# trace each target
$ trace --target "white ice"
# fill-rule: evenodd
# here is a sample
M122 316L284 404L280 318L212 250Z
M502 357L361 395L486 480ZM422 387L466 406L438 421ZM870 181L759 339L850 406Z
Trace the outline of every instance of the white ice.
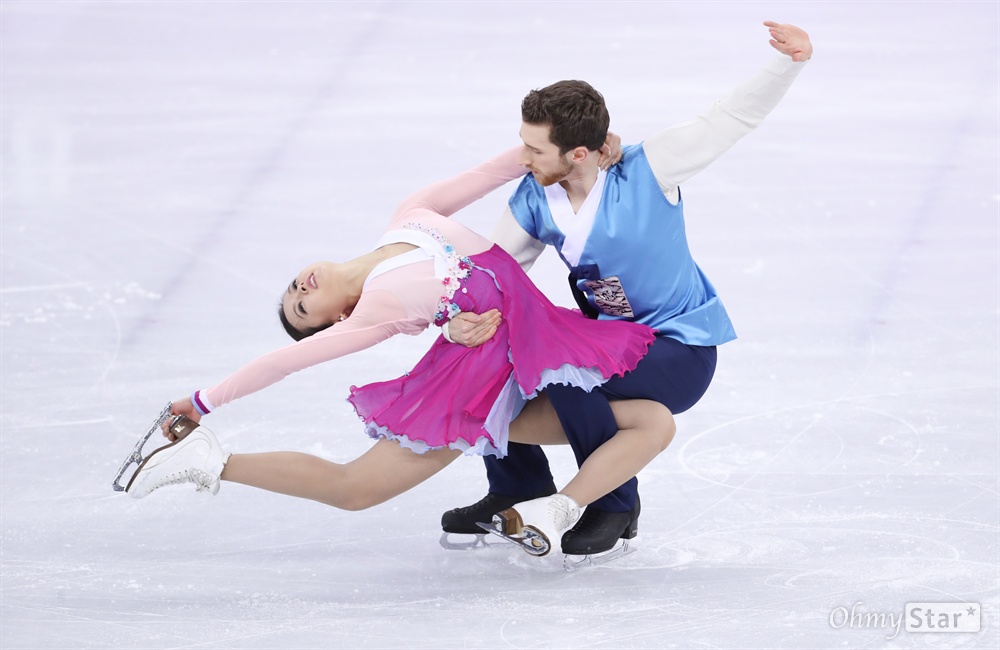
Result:
M998 173L998 2L32 2L2 0L2 86L2 554L1 648L753 648L998 647L1000 624L998 380ZM517 144L520 99L529 90L563 78L585 78L606 94L615 130L629 143L697 114L770 61L765 19L800 24L816 43L815 57L764 126L683 187L691 245L728 306L741 338L721 348L718 374L707 396L680 420L673 446L641 473L641 549L617 562L575 574L506 546L474 552L445 551L439 544L439 513L482 497L486 479L479 459L463 459L424 485L382 506L355 514L227 483L216 498L177 486L138 502L110 489L116 468L165 402L216 382L246 360L285 342L273 310L288 277L306 262L347 259L373 244L395 204L410 192ZM397 376L432 341L430 332L309 370L220 410L209 420L227 449L244 452L292 448L346 462L370 445L344 398L350 385ZM980 633L923 634L836 619L838 608L900 617L907 602L980 602L984 610ZM553 299L568 305L564 268L548 253L531 274ZM463 212L464 223L489 234L510 187ZM549 452L560 482L576 467L567 448Z

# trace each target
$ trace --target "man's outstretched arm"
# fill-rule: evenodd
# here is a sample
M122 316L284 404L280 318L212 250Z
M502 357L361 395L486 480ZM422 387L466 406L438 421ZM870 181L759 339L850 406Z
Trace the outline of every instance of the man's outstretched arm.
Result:
M762 70L716 103L705 113L692 120L677 124L658 132L644 141L643 147L650 165L665 195L674 204L678 199L678 186L710 165L740 140L755 129L780 102L813 52L813 47L806 32L795 26L768 21L763 24L769 27L770 44L784 56L778 56Z

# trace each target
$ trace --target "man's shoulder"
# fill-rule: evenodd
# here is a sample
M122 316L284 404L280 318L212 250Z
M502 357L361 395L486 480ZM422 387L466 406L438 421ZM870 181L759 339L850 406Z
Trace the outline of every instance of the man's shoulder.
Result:
M543 214L547 211L547 201L544 188L529 174L522 179L508 200L508 207L515 220L531 236L538 239L538 232L535 221L543 218Z
M622 158L619 164L632 165L639 163L648 165L648 163L644 147L644 143L640 142L635 144L627 145L622 147Z
M609 182L622 183L626 181L644 179L653 175L644 147L644 143L640 143L623 146L621 160L609 170Z

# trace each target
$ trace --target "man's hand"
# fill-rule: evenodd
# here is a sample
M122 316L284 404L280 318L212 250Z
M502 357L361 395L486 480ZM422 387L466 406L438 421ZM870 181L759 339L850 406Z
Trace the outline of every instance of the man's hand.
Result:
M501 313L495 308L483 314L477 314L469 312L461 312L449 320L449 334L452 341L470 348L479 346L488 341L493 337L501 321Z
M791 57L796 62L803 62L812 57L813 49L808 34L800 28L789 24L781 24L771 21L766 21L762 23L769 28L771 38L770 45L780 52Z
M600 156L598 160L599 169L606 170L620 161L622 156L621 139L617 134L609 131L607 134L605 143L599 150Z

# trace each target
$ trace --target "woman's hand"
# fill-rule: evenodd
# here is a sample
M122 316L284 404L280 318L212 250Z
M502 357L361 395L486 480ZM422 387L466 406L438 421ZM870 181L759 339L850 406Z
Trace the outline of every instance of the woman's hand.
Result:
M605 171L622 159L621 137L616 134L609 131L606 137L605 143L599 150L600 156L598 160L599 168Z
M201 415L194 406L189 396L172 402L171 409L171 415L175 416L180 415L185 416L195 422L200 422ZM161 425L164 437L171 441L177 440L177 436L170 432L169 428L174 418L170 418Z

